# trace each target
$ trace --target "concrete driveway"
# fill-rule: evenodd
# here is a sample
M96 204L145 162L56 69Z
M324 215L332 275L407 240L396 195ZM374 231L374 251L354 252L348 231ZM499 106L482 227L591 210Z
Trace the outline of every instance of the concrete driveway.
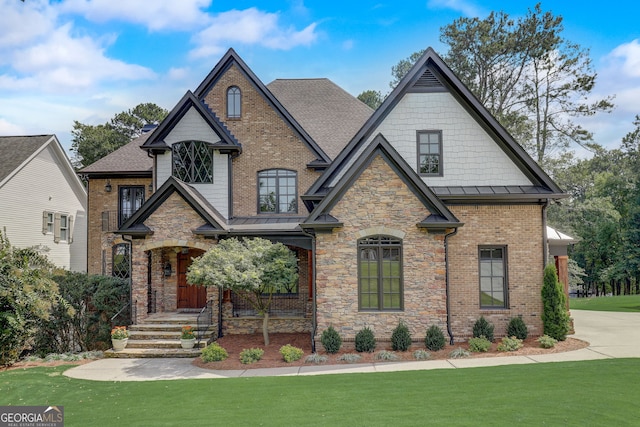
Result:
M616 358L633 357L640 357L640 313L626 313L579 310L572 310L570 316L574 319L575 331L574 337L589 342L589 349L602 355Z

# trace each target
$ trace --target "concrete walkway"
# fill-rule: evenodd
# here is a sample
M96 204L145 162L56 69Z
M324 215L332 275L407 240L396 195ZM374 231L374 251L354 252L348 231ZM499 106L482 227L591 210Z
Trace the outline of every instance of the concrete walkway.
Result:
M192 359L102 359L67 370L64 375L72 378L101 381L137 381L273 376L319 375L323 374L358 373L464 368L516 364L523 364L630 357L640 357L640 313L621 313L574 310L571 315L574 319L576 333L573 337L591 343L587 348L569 352L541 355L478 358L423 361L334 365L308 365L282 368L215 371L196 367L191 364Z

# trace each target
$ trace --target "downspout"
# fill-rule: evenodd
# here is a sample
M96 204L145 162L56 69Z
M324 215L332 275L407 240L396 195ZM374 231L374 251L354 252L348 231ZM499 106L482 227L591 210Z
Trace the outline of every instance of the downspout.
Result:
M122 240L129 243L130 250L129 263L129 283L130 291L129 302L131 313L130 312L132 324L136 324L137 320L137 306L134 311L133 300L133 295L132 280L133 273L132 268L133 248L132 239L125 235L122 235ZM133 317L135 312L135 318Z
M453 236L457 234L459 228L455 228L452 232L445 234L444 238L445 254L445 291L446 301L447 323L447 331L450 338L450 345L454 345L454 336L452 331L451 320L450 297L449 260L449 255L448 238Z
M313 294L312 305L312 319L311 344L312 352L315 353L316 351L315 341L315 337L317 329L317 306L316 271L316 242L315 235L308 233L303 230L303 234L311 238L312 248L311 252L312 262L312 290Z

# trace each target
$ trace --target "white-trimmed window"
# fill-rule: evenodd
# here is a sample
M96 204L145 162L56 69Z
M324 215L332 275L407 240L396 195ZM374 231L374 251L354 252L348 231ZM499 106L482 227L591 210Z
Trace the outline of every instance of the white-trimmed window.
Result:
M61 213L54 213L54 242L57 243L61 242L72 243L72 228L73 220L72 216L67 214Z
M42 226L42 233L45 234L53 234L54 232L54 212L48 211L44 211L43 213Z

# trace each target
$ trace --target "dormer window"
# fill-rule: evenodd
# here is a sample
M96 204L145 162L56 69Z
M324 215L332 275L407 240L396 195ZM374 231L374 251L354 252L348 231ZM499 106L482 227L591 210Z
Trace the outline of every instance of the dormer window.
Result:
M241 90L236 86L230 86L227 91L227 117L237 119L241 117Z
M209 144L203 141L185 141L172 144L172 175L177 178L187 183L213 183L213 150Z

